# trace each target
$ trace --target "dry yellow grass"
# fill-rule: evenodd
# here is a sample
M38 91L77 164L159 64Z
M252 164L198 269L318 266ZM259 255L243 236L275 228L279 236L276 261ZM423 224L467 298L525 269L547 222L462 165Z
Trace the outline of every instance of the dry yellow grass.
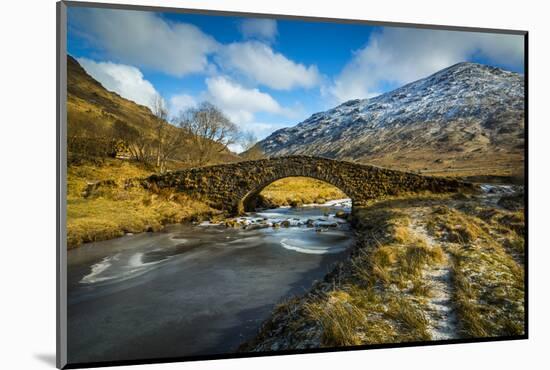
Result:
M149 108L122 97L116 93L105 89L101 84L90 76L86 72L73 57L67 56L67 130L69 151L73 146L70 142L85 144L88 140L90 147L95 148L95 139L108 142L113 136L112 129L116 122L122 122L137 130L143 137L153 141L157 136L156 131L158 121ZM195 153L192 141L187 137L184 156L180 153L169 161L168 168L173 169L190 166ZM239 156L227 150L223 150L212 156L209 164L230 162L240 160ZM68 151L69 160L76 161L90 158L89 154L78 150L76 152ZM170 135L178 135L179 129L165 121L163 130Z
M81 165L69 166L67 172L67 196L68 200L81 199L83 190L88 183L105 180L114 180L118 186L123 186L125 181L128 179L145 177L150 175L152 171L132 162L112 159L114 160L105 160L102 164L86 163Z
M437 208L432 215L432 233L442 240L448 243L452 261L453 280L455 288L454 299L461 325L462 335L469 337L492 337L506 335L521 335L524 331L524 280L523 257L523 237L517 231L521 233L524 226L522 211L510 212L487 207L466 205L459 209Z
M494 152L481 154L481 153L466 155L462 155L455 152L442 153L428 148L419 148L399 153L382 153L372 156L368 156L359 160L360 162L397 170L416 172L431 176L454 177L488 176L499 177L511 177L522 179L524 171L524 154L523 149L514 149L510 151L504 151L500 153Z
M124 184L127 179L149 176L150 172L134 164L117 160L110 160L101 165L84 164L68 167L67 216L67 231L68 247L73 248L85 242L104 240L120 236L127 232L135 233L150 230L160 230L165 223L176 223L208 216L214 212L206 204L182 195L169 192L154 194L140 187L133 187L125 188ZM84 197L83 191L89 183L103 180L113 180L115 184L101 186L88 197Z
M322 299L308 301L305 305L305 310L307 317L319 323L321 328L321 346L328 347L334 347L358 345L369 343L389 342L396 339L399 335L394 326L386 320L381 319L385 314L385 305L378 295L370 293L368 289L354 285L348 285L344 289L331 291Z
M280 306L255 339L240 348L247 351L265 351L275 346L280 349L306 348L319 346L328 347L431 340L433 332L430 299L439 293L424 272L445 267L450 269L451 308L457 315L456 337L487 337L522 334L524 330L523 293L523 267L511 251L522 250L521 212L488 212L488 206L469 196L425 195L418 197L402 197L373 202L369 205L356 208L354 214L356 228L360 235L358 243L349 259L337 267L306 296L289 300ZM420 222L429 233L430 239L417 231ZM489 221L482 220L476 214L484 215ZM508 243L518 243L515 247L504 245Z
M347 198L347 195L337 188L325 182L311 178L301 177L288 177L274 182L264 188L260 195L271 204L276 205L296 205L312 203L323 203L330 200Z
M440 262L442 251L428 250L423 239L411 234L406 226L410 221L406 215L391 207L378 204L356 209L356 216L363 222L357 222L356 228L360 231L362 236L358 246L344 266L331 274L335 278L327 283L322 290L316 290L311 294L300 300L290 300L280 307L278 313L270 323L265 325L258 339L242 349L247 350L263 350L270 345L271 330L282 330L274 323L278 320L285 322L282 336L292 338L288 348L306 338L318 338L320 347L332 347L380 343L390 343L429 340L428 321L424 313L423 298L430 295L430 285L422 283L419 269L424 265ZM415 267L410 269L404 268L403 264L409 264ZM289 328L294 328L295 332L290 332Z
M68 247L72 248L86 242L104 240L117 237L129 232L134 233L150 230L156 231L161 229L164 224L181 222L210 216L218 212L210 208L204 203L170 191L164 191L160 193L153 193L140 187L125 188L125 180L148 177L153 171L135 163L121 160L107 159L100 163L86 163L68 166L67 187L67 227ZM340 190L324 182L307 178L292 177L280 180L268 186L262 194L278 205L310 203L344 198L346 196ZM112 179L113 185L102 185L89 196L85 196L84 192L88 184Z

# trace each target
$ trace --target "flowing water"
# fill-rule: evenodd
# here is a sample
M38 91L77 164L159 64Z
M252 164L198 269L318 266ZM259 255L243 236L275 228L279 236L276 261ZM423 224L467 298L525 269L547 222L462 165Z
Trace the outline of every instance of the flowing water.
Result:
M349 247L353 244L353 234L347 222L333 216L339 211L350 211L351 204L348 199L320 205L312 205L295 208L279 208L251 213L239 220L246 227L232 228L206 223L198 225L170 225L161 232L130 235L107 241L88 244L68 252L68 350L70 363L160 358L218 354L234 352L239 344L253 336L278 302L293 295L306 293L316 279L322 279L335 263L345 258Z

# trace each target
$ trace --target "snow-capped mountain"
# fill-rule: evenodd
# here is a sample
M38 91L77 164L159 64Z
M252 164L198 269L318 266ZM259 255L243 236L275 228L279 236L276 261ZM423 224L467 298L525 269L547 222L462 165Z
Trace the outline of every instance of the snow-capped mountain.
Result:
M478 160L489 160L487 164L506 165L502 160L510 155L519 160L523 156L524 126L524 77L520 74L489 66L473 63L460 63L397 89L370 99L351 100L325 112L317 113L295 126L278 130L258 144L267 155L305 154L325 156L333 158L357 160L407 169L414 169L438 167L458 167L450 162L462 161L462 168L471 159L479 166Z

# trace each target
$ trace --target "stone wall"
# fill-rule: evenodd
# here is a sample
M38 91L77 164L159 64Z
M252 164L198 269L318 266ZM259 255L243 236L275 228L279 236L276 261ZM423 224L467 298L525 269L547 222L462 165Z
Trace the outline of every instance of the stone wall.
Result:
M251 207L256 197L264 187L281 178L296 176L310 177L324 181L337 187L349 196L355 205L359 205L369 200L385 195L395 195L406 192L430 191L435 192L453 192L466 188L474 188L471 184L460 182L454 179L429 177L349 162L306 156L288 156L187 169L149 177L142 182L145 187L172 188L207 201L212 207L225 210L235 214Z

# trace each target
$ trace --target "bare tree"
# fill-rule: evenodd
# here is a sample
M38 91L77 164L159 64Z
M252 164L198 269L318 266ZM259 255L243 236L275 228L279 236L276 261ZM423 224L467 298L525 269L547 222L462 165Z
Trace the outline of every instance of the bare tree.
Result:
M167 164L168 160L177 157L181 159L182 155L186 160L189 154L185 153L181 153L188 143L188 136L186 131L181 128L176 126L178 122L174 120L171 126L166 128L161 138L162 142L161 150L160 155L160 171L161 173L165 172L167 168Z
M164 101L161 96L157 94L153 99L152 104L152 112L156 119L155 131L156 135L156 144L157 148L156 159L156 165L158 169L162 172L161 163L163 155L163 147L165 139L166 132L166 120L168 115L168 111Z
M223 151L231 144L235 143L239 135L238 127L232 122L216 107L212 104L207 102L203 102L196 108L192 108L180 114L179 121L179 126L189 134L193 142L193 146L197 152L197 161L199 165L203 165L214 159L214 155Z
M116 121L113 127L114 135L115 139L123 140L132 158L139 162L149 165L154 157L153 142L142 130L139 130L123 121Z

